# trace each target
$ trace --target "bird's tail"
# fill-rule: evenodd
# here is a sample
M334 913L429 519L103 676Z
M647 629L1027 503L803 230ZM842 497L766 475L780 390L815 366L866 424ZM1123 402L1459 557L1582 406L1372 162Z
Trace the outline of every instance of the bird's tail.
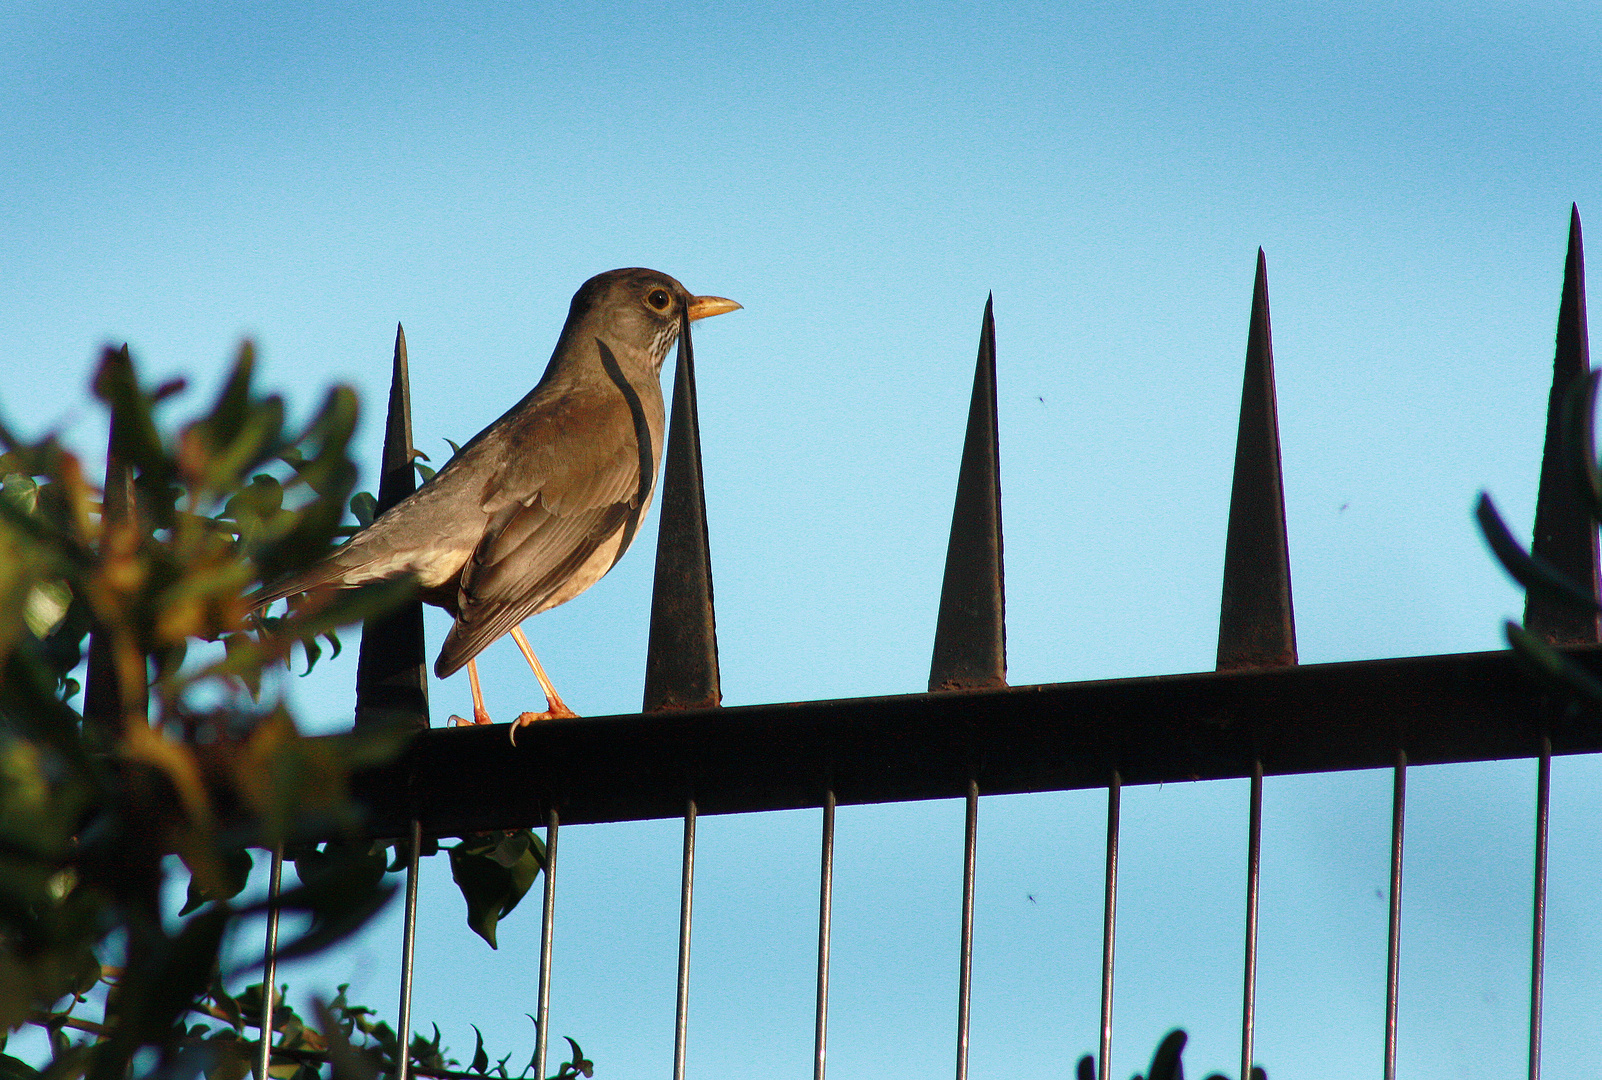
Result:
M343 585L337 581L343 569L331 560L325 560L316 566L281 577L263 586L245 598L252 612L259 612L275 601L311 591L319 587L333 583Z

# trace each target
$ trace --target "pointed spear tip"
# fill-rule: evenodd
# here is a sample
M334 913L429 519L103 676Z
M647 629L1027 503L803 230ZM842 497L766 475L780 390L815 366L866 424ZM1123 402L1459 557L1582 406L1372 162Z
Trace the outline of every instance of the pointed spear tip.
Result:
M410 436L409 362L407 345L402 324L398 323L393 355L392 375L391 408L404 408L407 418L404 422L406 428L404 436L409 442Z
M986 304L958 482L936 629L929 684L929 690L1006 686L1004 585L995 376L996 366L992 296Z

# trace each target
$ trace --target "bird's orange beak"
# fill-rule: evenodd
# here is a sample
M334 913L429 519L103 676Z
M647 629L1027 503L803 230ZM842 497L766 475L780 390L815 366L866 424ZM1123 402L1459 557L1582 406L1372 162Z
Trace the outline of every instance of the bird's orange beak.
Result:
M734 301L724 298L715 296L698 296L692 298L688 311L689 320L693 321L741 309L742 305Z

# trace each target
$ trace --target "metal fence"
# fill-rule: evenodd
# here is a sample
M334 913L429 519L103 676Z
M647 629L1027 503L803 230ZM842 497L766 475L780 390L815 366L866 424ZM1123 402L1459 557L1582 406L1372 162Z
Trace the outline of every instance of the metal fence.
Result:
M1298 666L1281 475L1265 259L1258 253L1224 568L1217 671L1133 679L1011 687L1005 681L1004 588L992 310L985 308L927 694L721 708L690 334L681 334L666 460L644 702L638 715L547 721L524 729L514 750L499 727L421 730L401 761L358 778L374 836L409 839L399 1031L408 1038L419 852L436 837L544 825L547 848L538 982L536 1076L544 1073L560 824L683 817L684 831L674 1078L684 1075L697 816L810 807L822 808L814 1078L824 1080L827 1049L833 845L836 805L962 797L967 800L955 1076L966 1078L978 796L1104 787L1108 797L1099 1075L1107 1077L1113 1028L1120 796L1124 785L1250 777L1241 1076L1252 1069L1262 783L1264 776L1370 768L1394 769L1384 1076L1394 1078L1406 780L1409 765L1519 758L1538 760L1528 1073L1539 1072L1550 756L1602 751L1602 728L1572 723L1561 703L1518 670L1509 652L1492 652ZM1536 522L1534 552L1597 592L1597 533L1557 449L1565 390L1589 370L1578 211L1572 217ZM367 626L358 674L357 723L400 717L428 729L428 707L420 607ZM391 505L413 488L405 339L398 335L379 505ZM1596 617L1531 598L1525 625L1593 668L1602 669ZM272 986L275 915L268 929L266 984ZM276 893L282 860L273 858L271 884Z

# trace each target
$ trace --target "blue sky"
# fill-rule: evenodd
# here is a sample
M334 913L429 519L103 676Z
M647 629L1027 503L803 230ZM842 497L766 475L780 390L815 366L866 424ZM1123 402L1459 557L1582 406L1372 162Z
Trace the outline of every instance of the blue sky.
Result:
M243 335L259 342L263 377L306 410L328 382L347 381L381 403L396 321L410 340L418 446L442 454L520 398L542 369L574 289L596 271L645 264L747 305L697 333L704 451L724 688L728 704L912 691L924 687L980 314L995 292L1011 678L1016 685L1210 668L1255 250L1267 249L1299 641L1304 662L1492 648L1522 602L1482 548L1468 511L1487 488L1514 523L1531 519L1569 210L1602 213L1602 23L1591 4L1046 4L522 6L20 3L0 9L0 267L0 411L25 431L58 428L93 456L102 442L84 384L100 344L126 341L152 376L184 371L205 391ZM1533 764L1416 769L1411 777L1401 1019L1403 1072L1416 1078L1508 1073L1522 1067ZM1258 1057L1274 1076L1342 1077L1379 1067L1390 775L1359 773L1267 782ZM1059 1076L1095 1044L1103 799L1096 792L982 801L971 1075ZM1246 785L1222 782L1127 791L1114 1075L1132 1074L1171 1025L1192 1032L1191 1071L1237 1070ZM890 1078L949 1069L954 1046L960 804L841 809L830 1076ZM805 1076L810 1051L817 812L702 820L689 1056L695 1075ZM552 1028L579 1038L605 1078L660 1076L670 1067L678 824L570 828L563 836ZM425 866L417 1012L470 1054L474 1021L496 1047L527 1046L538 905L514 913L493 955L468 932L442 859ZM1584 1071L1597 1037L1602 948L1585 885L1602 872L1594 762L1555 764L1547 1063L1551 1075ZM607 579L576 602L528 623L529 636L571 705L595 716L639 708L655 526ZM353 980L360 1000L392 1009L399 921L389 918L350 951L289 975L298 988ZM345 723L355 662L349 656L288 688L314 727ZM497 644L482 662L491 712L507 716L538 701L516 650ZM433 687L437 723L468 703L461 679Z

